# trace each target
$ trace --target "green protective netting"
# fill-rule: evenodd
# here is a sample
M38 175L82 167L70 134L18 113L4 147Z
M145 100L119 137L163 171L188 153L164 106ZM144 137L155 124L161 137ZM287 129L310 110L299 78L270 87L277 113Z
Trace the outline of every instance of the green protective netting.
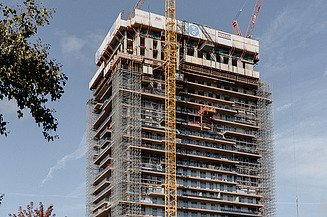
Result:
M228 49L222 48L216 48L215 51L217 54L222 54L229 55L229 53L230 53Z

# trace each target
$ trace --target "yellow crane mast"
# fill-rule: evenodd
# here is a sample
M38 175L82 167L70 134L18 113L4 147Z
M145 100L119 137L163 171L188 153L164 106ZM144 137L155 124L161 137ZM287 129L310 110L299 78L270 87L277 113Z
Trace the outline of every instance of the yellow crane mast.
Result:
M165 217L177 217L177 203L176 158L176 84L177 52L176 13L176 0L165 0L165 48L164 52L165 70Z

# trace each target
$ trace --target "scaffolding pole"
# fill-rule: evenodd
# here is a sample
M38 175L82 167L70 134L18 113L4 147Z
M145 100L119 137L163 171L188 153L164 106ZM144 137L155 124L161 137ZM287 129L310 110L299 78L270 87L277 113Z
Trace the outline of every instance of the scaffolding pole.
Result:
M259 187L262 197L262 204L264 205L262 209L262 217L273 217L276 215L275 200L275 175L274 146L272 136L272 129L273 131L272 122L271 94L270 85L266 83L260 83L257 94L260 98L258 101L257 110L257 114L259 125L259 129L257 132L258 150L262 157L260 160L261 165L260 172L261 177Z
M93 163L94 159L97 154L97 150L96 146L98 142L95 138L95 132L93 128L93 124L95 121L97 117L97 115L94 110L95 102L94 100L90 99L87 103L87 128L88 132L87 137L87 157L86 176L87 196L86 200L87 200L86 212L87 216L92 216L93 208L94 208L93 201L95 198L93 193L95 188L93 184L94 181L99 172L99 170L98 166Z
M126 216L131 216L136 217L141 215L141 151L139 147L141 146L141 73L139 64L134 64L133 61L127 60L126 61L117 63L116 67L113 71L112 93L113 97L113 121L114 125L112 133L112 138L113 144L112 148L113 166L112 198L111 199L112 205L111 216L115 217Z

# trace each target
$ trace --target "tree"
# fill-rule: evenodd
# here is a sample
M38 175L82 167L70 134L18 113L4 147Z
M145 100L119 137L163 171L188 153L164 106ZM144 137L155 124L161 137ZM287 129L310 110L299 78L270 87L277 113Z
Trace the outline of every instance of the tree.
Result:
M53 133L57 130L58 122L54 115L55 110L48 108L46 104L50 101L58 101L64 92L64 87L68 78L61 71L62 66L56 60L49 57L50 45L42 43L41 39L37 37L39 28L49 25L49 22L55 10L45 8L39 0L23 0L22 5L12 6L4 5L4 3L0 3L0 101L5 99L17 101L17 114L18 118L22 118L24 109L28 110L38 126L42 128L42 132L45 138L49 141L59 137ZM7 123L4 118L4 115L0 113L0 135L8 135Z
M38 209L34 209L33 206L33 202L30 202L29 206L28 204L26 210L23 210L22 207L19 207L17 215L15 214L9 214L10 217L48 217L55 216L55 214L52 214L53 209L53 205L51 205L45 210L44 211L44 206L41 201L39 204L39 208Z
M1 193L0 194L0 207L2 203L2 202L4 198L5 194Z

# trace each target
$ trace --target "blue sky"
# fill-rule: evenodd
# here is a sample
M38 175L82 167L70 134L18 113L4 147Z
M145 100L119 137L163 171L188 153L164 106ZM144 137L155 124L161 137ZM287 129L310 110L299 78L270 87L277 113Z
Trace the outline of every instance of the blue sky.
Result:
M22 121L15 118L15 103L4 101L0 101L0 112L5 114L11 131L8 137L0 137L0 192L6 193L0 212L1 217L17 210L18 205L25 205L30 201L55 204L55 213L59 216L79 217L85 214L85 155L86 101L92 95L88 90L88 83L96 69L94 62L94 54L119 12L131 10L136 0L95 0L91 1L81 0L56 0L46 4L58 10L50 26L39 32L44 41L52 46L51 55L63 64L63 70L69 77L65 93L59 103L53 104L60 123L59 131L60 139L51 143L47 143L27 112ZM277 0L271 1L266 0L253 35L261 41L261 59L257 67L265 81L273 84L274 134L276 150L276 186L278 217L296 217L295 196L299 196L301 217L325 217L327 212L327 112L327 63L325 59L327 55L327 0ZM205 0L201 1L189 0L178 0L177 18L204 24L231 33L231 22L244 0ZM164 1L154 1L146 0L143 9L163 14ZM249 20L254 0L248 0L248 4L240 18L240 24L244 33Z

